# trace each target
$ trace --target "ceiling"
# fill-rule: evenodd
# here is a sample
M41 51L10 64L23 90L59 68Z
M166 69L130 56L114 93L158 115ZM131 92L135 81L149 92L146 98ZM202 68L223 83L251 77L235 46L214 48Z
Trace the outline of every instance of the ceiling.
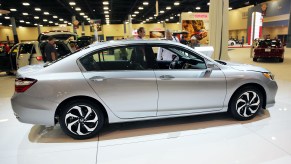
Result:
M79 22L83 22L88 25L90 19L101 19L101 24L106 24L106 16L110 24L122 24L123 22L128 20L128 14L132 15L132 23L140 23L144 21L144 23L155 23L163 21L174 23L179 22L179 13L192 11L193 12L208 12L209 8L207 4L210 0L158 0L159 8L159 12L164 11L164 13L160 13L157 17L153 16L156 12L156 0L0 0L0 10L7 10L11 13L0 15L0 24L7 26L11 24L10 17L14 17L16 21L16 26L35 26L38 24L45 26L53 26L66 23L70 24L72 20L72 16L76 16L76 18ZM267 1L269 0L229 0L231 9L235 9ZM108 7L108 9L104 9L104 7ZM104 13L108 10L108 14ZM142 4L146 2L149 4ZM165 9L169 7L172 9ZM72 4L73 1L76 5ZM174 5L175 1L177 5ZM200 9L196 8L200 6ZM37 10L38 7L40 11Z

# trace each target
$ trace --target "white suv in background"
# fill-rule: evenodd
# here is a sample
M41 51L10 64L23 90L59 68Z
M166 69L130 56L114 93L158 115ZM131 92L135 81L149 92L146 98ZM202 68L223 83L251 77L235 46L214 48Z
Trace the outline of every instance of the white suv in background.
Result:
M55 45L56 43L57 54L59 57L67 54L73 52L73 51L70 46L69 41L72 40L76 40L77 36L76 34L70 32L54 31L55 32L51 32L41 33L38 38L38 41L32 41L22 42L17 44L12 47L10 52L8 55L4 55L0 56L0 60L3 62L0 62L0 71L6 71L7 74L11 74L13 73L18 69L24 66L44 63L45 56L44 53L45 45L48 44L47 41L48 37L53 36L56 40Z

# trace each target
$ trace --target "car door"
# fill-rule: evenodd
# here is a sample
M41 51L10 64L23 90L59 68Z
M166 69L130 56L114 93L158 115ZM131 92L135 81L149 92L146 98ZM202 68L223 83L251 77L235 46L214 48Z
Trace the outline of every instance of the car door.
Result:
M83 74L86 79L96 93L113 113L120 118L132 118L156 116L157 112L157 104L158 96L156 78L153 70L146 60L146 53L145 46L123 46L121 47L109 48L93 52L80 60L85 70Z
M32 55L31 53L32 53L33 44L29 44L25 43L24 44L20 44L19 50L17 58L17 65L18 69L22 67L30 64L30 60Z
M207 67L209 61L207 61L199 55L184 49L185 48L169 47L163 47L172 52L174 56L178 56L172 61L158 61L159 68L154 70L157 78L158 89L159 93L158 108L158 116L164 115L185 114L209 112L210 111L218 111L222 109L223 104L226 93L226 82L225 77L222 71L217 67L211 69ZM168 65L164 65L168 62Z
M14 46L13 46L10 51L9 54L5 53L6 52L1 52L0 55L0 70L3 71L11 71L16 69L16 57L18 52L19 44L18 44Z

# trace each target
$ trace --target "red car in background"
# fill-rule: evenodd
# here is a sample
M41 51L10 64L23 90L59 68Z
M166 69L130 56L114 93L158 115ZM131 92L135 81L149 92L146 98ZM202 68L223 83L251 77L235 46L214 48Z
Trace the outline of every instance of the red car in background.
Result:
M284 60L284 47L281 41L276 39L267 39L265 40L259 40L257 47L254 50L254 54L253 61L257 61L259 57L260 58L275 58L279 60L279 62L283 62Z

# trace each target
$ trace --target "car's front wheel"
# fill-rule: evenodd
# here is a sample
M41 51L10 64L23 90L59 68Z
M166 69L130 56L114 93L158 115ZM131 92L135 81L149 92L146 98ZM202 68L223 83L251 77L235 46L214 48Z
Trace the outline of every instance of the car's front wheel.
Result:
M64 106L64 107L61 112L59 121L62 129L65 133L75 139L86 139L91 138L97 135L97 134L102 127L104 123L104 118L103 114L98 106L90 101L86 100L80 100L76 101L73 101Z
M236 92L232 98L230 104L229 103L229 108L230 112L235 119L240 120L248 120L253 118L258 112L262 107L263 99L262 93L260 91L253 87L244 87Z

